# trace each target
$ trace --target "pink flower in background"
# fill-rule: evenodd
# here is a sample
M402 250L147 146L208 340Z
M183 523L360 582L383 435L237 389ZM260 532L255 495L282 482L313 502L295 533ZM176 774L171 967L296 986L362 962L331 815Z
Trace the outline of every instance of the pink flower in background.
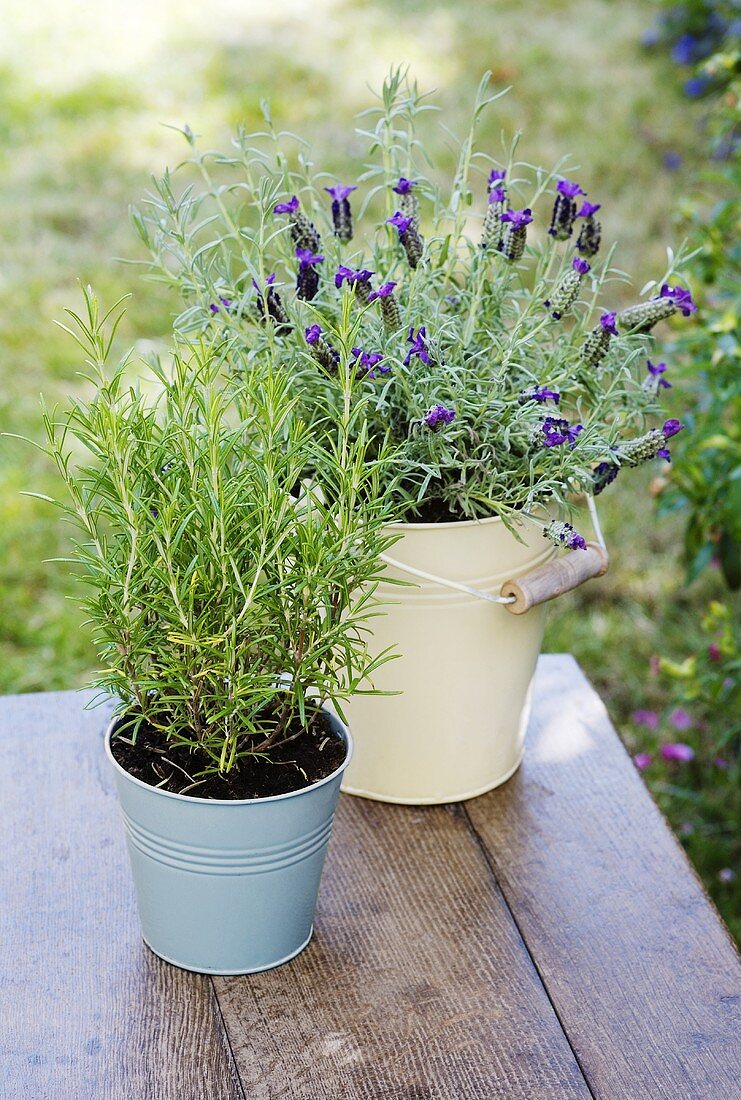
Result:
M714 765L721 769L728 769L728 762L725 758L719 757L714 758Z
M678 707L673 710L669 716L669 723L676 729L683 732L692 728L693 724L693 719L689 712L684 708Z
M649 767L653 761L653 757L651 753L646 752L642 752L634 755L633 760L636 767L639 771L642 771Z
M682 743L669 743L661 746L660 753L662 758L667 761L676 762L689 762L693 760L695 755L694 751L689 745Z
M659 719L658 715L655 711L646 709L637 709L632 714L632 720L635 724L651 730L657 730L659 723Z
M720 646L716 643L712 642L714 643L710 643L707 650L709 659L713 661L719 661L722 657Z

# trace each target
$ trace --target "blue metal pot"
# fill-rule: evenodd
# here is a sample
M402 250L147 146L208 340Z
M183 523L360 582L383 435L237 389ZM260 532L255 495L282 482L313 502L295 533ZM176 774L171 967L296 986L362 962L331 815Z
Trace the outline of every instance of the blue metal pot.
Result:
M109 742L116 721L109 726L105 738L106 753L113 767L124 821L144 941L160 958L188 970L221 975L252 973L276 967L297 955L309 943L320 880L342 778L353 751L349 731L337 717L328 713L332 725L347 744L347 756L339 769L313 786L287 794L251 800L208 800L161 791L133 777L113 759Z

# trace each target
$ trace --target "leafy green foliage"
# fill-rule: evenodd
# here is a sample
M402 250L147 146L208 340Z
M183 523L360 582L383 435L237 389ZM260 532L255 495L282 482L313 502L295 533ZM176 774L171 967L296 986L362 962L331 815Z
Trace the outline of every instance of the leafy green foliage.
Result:
M358 364L353 399L363 401L371 440L390 436L398 446L399 512L406 519L470 518L528 513L549 500L568 510L574 490L592 491L595 464L620 462L619 443L645 428L645 418L657 410L656 389L646 385L646 358L651 339L638 324L625 323L596 363L585 353L585 344L609 305L611 284L625 277L612 266L612 250L583 277L572 266L576 236L561 243L547 233L560 165L551 173L518 159L516 138L498 161L476 147L477 125L489 103L486 76L477 92L471 128L459 145L452 189L444 192L429 174L420 118L434 109L400 70L393 70L383 86L379 106L363 113L360 134L370 145L370 162L358 177L357 222L374 230L363 243L344 243L334 232L325 187L334 181L314 169L307 144L295 135L276 132L267 107L263 132L237 134L232 155L198 152L191 131L183 132L193 152L182 167L188 181L178 189L168 173L134 216L135 229L152 256L152 277L177 289L184 306L175 324L189 338L217 332L242 347L247 364L266 354L292 378L306 416L342 406L343 394L333 356L347 369L356 347L380 360L372 372ZM504 209L533 208L536 218L524 264L507 261L508 226L497 218L493 237L486 179L492 168L506 173ZM283 288L296 277L298 236L317 226L313 251L323 256L318 292L307 300ZM387 223L397 209L410 215L414 234L421 233L422 259L407 255L404 232ZM550 414L581 432L566 445L548 446L542 426ZM363 288L349 279L338 291L335 275L343 270L370 270L376 281ZM367 292L393 282L394 317ZM544 386L561 396L558 409L528 395ZM265 302L278 292L286 319L276 325ZM456 413L450 424L430 423L429 412L439 405ZM414 180L413 196L394 193L401 177ZM317 324L322 337L313 354L305 335ZM352 316L350 345L338 330L348 316ZM291 195L300 196L300 210L285 217ZM665 283L681 262L670 254ZM421 353L409 355L423 328ZM564 299L563 321L554 306Z
M336 423L321 452L323 480L305 481L306 469L316 467L315 435L299 417L283 376L270 370L238 371L238 350L224 342L176 348L171 366L152 359L141 381L131 381L128 356L109 372L106 366L120 311L100 318L96 298L87 291L85 319L70 313L75 337L86 354L93 398L74 401L68 413L45 413L48 448L68 489L69 502L55 502L77 530L72 559L88 589L83 601L105 669L95 682L119 698L123 710L165 732L169 739L205 750L215 771L229 772L244 754L269 751L296 715L305 723L307 707L330 700L337 706L387 654L371 660L364 647L367 622L374 613L379 554L394 540L381 530L388 517L379 485L387 456L368 457L364 434L347 419Z

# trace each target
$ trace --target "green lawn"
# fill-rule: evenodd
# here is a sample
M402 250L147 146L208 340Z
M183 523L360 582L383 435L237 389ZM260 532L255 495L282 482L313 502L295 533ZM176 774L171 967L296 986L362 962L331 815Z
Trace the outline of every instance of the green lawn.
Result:
M670 62L646 57L638 43L652 12L637 0L582 0L577 4L411 0L285 0L281 5L221 0L205 5L188 0L130 1L117 19L115 5L44 1L7 8L0 47L0 348L0 430L40 438L39 393L51 403L78 387L76 348L51 322L80 301L77 279L92 282L105 303L134 292L121 340L146 346L166 335L174 302L114 257L138 256L126 209L144 193L150 177L185 156L185 142L168 125L190 124L204 146L224 147L236 124L260 125L259 98L270 98L276 123L312 139L316 161L334 170L363 154L352 121L392 63L409 62L422 87L437 87L447 118L465 122L480 74L491 68L497 86L513 85L482 127L482 144L496 152L516 128L525 131L520 153L532 162L550 164L568 152L590 197L603 203L605 239L622 241L616 262L632 274L636 290L663 270L665 245L679 245L672 218L703 157L696 130L702 108L681 98ZM613 561L609 576L562 600L551 611L546 646L574 652L602 694L615 721L622 725L635 707L662 704L661 688L649 676L648 661L655 652L679 657L700 642L699 617L709 598L724 593L714 572L687 590L677 558L680 524L654 521L647 475L623 478L603 510ZM66 535L49 508L18 493L22 488L53 492L54 483L42 457L13 439L0 439L0 693L79 686L94 663L63 568L41 562L63 551ZM670 173L662 164L669 151L682 154L682 167ZM441 134L438 159L443 170L452 158Z

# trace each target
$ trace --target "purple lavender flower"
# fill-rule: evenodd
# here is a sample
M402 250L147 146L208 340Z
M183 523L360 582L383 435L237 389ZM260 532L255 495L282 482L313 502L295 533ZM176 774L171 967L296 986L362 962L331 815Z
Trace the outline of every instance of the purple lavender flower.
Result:
M322 335L323 330L319 324L315 323L305 329L305 336L306 342L310 345L317 345Z
M400 177L397 184L392 189L397 195L407 195L411 194L413 189L416 185L416 181L408 179L404 177Z
M616 323L616 312L603 312L599 323L587 337L582 348L582 357L591 366L598 367L604 359L609 349L611 337L618 334Z
M396 282L391 281L384 284L376 290L372 291L369 296L369 301L372 302L378 299L386 298L393 293L393 291L397 284Z
M532 212L529 207L519 211L512 210L507 211L501 215L500 221L508 227L506 234L499 244L499 250L507 261L513 263L518 261L523 256L526 240L526 227L533 221Z
M671 454L668 448L659 448L656 452L656 457L664 459L667 463L671 461Z
M557 406L560 401L560 392L552 390L544 386L535 386L528 389L521 391L518 398L518 403L523 404L531 400L540 403L544 403L551 399Z
M574 222L577 216L577 206L575 200L577 196L586 194L578 184L563 178L557 185L557 192L553 208L549 234L557 240L566 240L572 235Z
M364 374L371 379L376 379L376 367L379 374L388 375L391 371L391 366L379 366L383 358L382 353L378 352L367 353L358 347L352 347L352 355L359 361L357 367L357 373L361 375Z
M276 204L274 208L274 214L294 214L298 211L300 204L297 196L293 195L289 201Z
M218 314L220 311L220 307L214 303L209 304L209 309L212 314Z
M423 253L423 243L416 227L416 220L413 214L404 215L401 211L396 211L394 215L385 221L398 229L399 239L405 251L410 267L415 269L421 260Z
M305 248L297 247L295 251L299 264L296 286L297 296L304 300L310 301L316 296L319 286L319 275L316 269L319 264L324 262L324 256L320 254L314 254L311 248Z
M657 391L662 388L671 388L671 383L661 376L667 371L666 363L653 364L649 359L647 362L648 381L655 380L655 384Z
M413 218L404 216L399 210L391 217L386 219L386 222L395 226L399 233L400 238L408 231L413 222Z
M344 265L339 265L334 278L335 285L338 289L341 288L345 280L350 280L354 274L353 269L350 268Z
M582 189L578 183L564 179L561 179L557 185L557 192L562 195L568 198L574 198L580 195L586 195L586 192Z
M618 474L620 468L617 463L603 461L598 464L592 472L593 488L593 494L598 495L614 481Z
M699 41L697 37L689 33L681 35L675 43L671 50L670 56L675 63L683 65L692 65L702 54L702 49L698 52Z
M415 336L413 326L409 328L408 341L412 345L403 361L403 365L407 368L410 364L412 357L418 356L421 361L427 365L431 365L431 361L426 340L426 327L420 327Z
M693 727L693 720L691 715L684 707L677 707L669 714L669 723L677 730L681 732L685 732Z
M690 98L699 98L706 92L712 83L710 79L707 75L701 74L687 80L683 85L683 89L686 95Z
M689 291L680 287L671 287L667 284L663 284L658 298L663 298L672 300L677 308L686 317L697 310L696 306Z
M593 217L595 213L601 209L601 204L595 204L585 201L577 213L576 217L585 219Z
M493 245L500 252L504 237L504 229L502 223L502 216L505 212L507 207L507 193L504 187L495 185L498 181L491 178L500 174L493 172L490 177L488 186L489 190L486 212L484 218L482 229L481 247L485 249Z
M506 201L507 194L505 189L502 186L491 190L488 196L488 204L502 203ZM501 221L501 214L500 219Z
M618 335L618 330L616 326L616 312L603 312L600 318L600 325L603 331L611 335Z
M550 309L552 317L559 321L577 300L583 276L591 270L588 261L575 256L572 260L571 270L567 271L556 286L550 298L544 301L544 305Z
M675 151L667 151L663 157L663 166L669 171L675 171L679 169L683 162L683 158L681 154Z
M497 184L501 183L506 177L506 171L503 170L491 169L488 179L488 188L491 189Z
M273 285L277 277L273 272L266 279L264 296L257 282L253 277L252 283L257 295L256 304L258 312L262 320L265 320L265 313L272 320L275 326L275 332L277 336L287 335L291 330L291 324L280 297Z
M374 273L367 269L360 269L356 271L343 265L340 265L335 276L335 286L340 288L345 280L354 289L357 296L364 304L368 304L371 300L371 286L370 281Z
M585 275L591 270L590 265L587 261L578 257L574 257L572 261L572 269L580 275Z
M669 418L664 423L661 430L664 438L668 439L677 434L685 427L677 418Z
M450 424L455 418L456 414L454 409L448 408L442 404L438 403L431 407L423 419L423 423L429 428L435 430L438 426Z
M574 447L578 436L585 428L581 423L571 426L567 420L559 418L547 417L540 428L543 436L543 446L550 447L559 446L567 443Z
M564 546L572 550L581 549L586 551L587 545L586 540L578 533L570 523L564 521L554 520L548 526L543 529L543 535L557 546Z
M653 763L653 757L651 753L645 752L634 754L633 760L636 767L641 772L648 768Z
M332 187L325 187L325 191L332 197L332 215L335 236L345 244L352 239L353 231L352 214L348 196L357 188L353 186L347 186L338 184Z
M576 248L583 255L590 258L598 253L601 242L601 225L595 218L595 213L601 209L601 205L585 201L575 216L584 219L577 240Z

